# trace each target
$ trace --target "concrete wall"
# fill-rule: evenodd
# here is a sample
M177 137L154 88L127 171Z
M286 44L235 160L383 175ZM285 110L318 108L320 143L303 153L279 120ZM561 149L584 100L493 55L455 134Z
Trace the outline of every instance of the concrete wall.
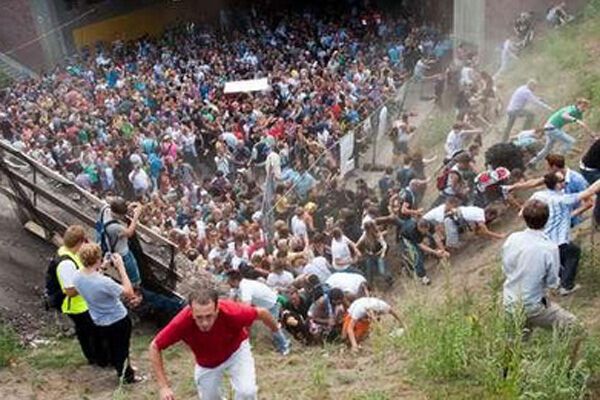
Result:
M497 49L506 37L512 33L514 21L521 12L528 11L533 11L538 19L540 24L544 25L546 10L559 0L454 0L454 33L457 40L470 42L480 48L480 54L484 61L492 61L497 55ZM588 0L571 0L567 2L567 7L570 12L575 12L579 10L586 4Z
M537 18L539 23L544 23L547 9L557 3L557 0L488 0L486 3L486 40L488 44L500 44L506 37L508 32L512 33L514 21L522 11L533 11ZM587 2L587 0L572 0L566 1L569 12L575 12L581 9Z
M44 65L45 55L40 42L36 40L38 34L35 20L31 10L29 0L2 0L0 3L0 52L5 53L12 58L34 69Z

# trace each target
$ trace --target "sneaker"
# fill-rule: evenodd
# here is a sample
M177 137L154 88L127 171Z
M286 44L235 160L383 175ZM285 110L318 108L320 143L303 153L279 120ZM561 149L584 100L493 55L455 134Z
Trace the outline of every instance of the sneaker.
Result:
M145 375L135 375L132 379L126 380L123 381L123 384L126 385L131 385L135 384L142 383L148 380L148 377Z
M427 276L423 276L421 279L421 283L424 285L430 285L431 281Z
M284 347L280 350L280 354L284 356L286 356L290 353L291 349L291 341L288 340Z
M576 284L570 289L562 288L564 287L559 288L558 293L561 296L567 296L573 293L582 287L580 286L582 285Z

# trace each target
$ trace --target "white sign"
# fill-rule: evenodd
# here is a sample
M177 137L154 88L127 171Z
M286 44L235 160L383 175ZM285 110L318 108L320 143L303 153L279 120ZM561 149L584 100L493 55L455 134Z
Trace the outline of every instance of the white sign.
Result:
M258 91L266 91L271 89L267 78L260 78L262 79L257 79L237 81L225 82L224 94L235 93L242 93Z
M379 114L378 135L379 138L383 137L387 131L387 122L388 111L387 106L383 106Z
M354 151L354 132L350 131L344 136L340 140L340 174L342 177L344 176L355 168L355 161L353 157Z

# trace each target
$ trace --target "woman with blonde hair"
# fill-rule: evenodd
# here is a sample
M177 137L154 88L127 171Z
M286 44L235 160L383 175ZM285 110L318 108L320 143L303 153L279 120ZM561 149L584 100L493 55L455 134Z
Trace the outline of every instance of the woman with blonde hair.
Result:
M105 338L108 345L111 363L116 370L119 378L126 384L139 382L129 363L129 350L132 325L126 309L121 299L122 296L132 300L136 297L133 287L125 269L122 257L117 253L113 253L103 261L100 247L96 244L83 244L79 251L79 256L84 266L76 275L74 279L74 285L77 291L87 302L91 317L98 330L98 334ZM102 272L110 267L116 268L121 284L106 276Z

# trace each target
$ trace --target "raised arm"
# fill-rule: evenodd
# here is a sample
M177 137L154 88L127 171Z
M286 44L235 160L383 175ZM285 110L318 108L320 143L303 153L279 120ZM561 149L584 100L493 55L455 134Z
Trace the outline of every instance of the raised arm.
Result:
M591 185L585 190L584 191L579 193L578 196L579 200L584 201L585 201L593 196L600 191L600 180L598 180Z

